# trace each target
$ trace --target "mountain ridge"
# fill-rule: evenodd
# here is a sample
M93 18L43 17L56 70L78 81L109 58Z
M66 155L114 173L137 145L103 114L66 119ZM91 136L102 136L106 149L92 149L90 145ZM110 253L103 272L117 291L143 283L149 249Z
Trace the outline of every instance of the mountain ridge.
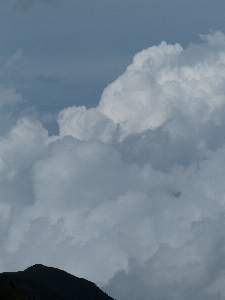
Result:
M0 273L0 279L4 281L6 284L13 283L15 290L31 300L115 300L105 293L92 282L82 278L77 277L57 268L52 267L48 267L41 264L37 264L27 268L23 271L13 272L6 272ZM2 298L5 299L17 299L15 298Z

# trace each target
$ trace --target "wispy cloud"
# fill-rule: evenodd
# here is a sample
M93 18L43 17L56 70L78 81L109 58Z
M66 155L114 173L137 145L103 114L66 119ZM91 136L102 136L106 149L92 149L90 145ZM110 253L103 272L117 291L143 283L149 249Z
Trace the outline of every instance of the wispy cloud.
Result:
M29 11L29 10L33 4L40 2L47 3L53 3L51 4L57 3L60 1L58 0L14 0L16 5L21 8L25 11Z

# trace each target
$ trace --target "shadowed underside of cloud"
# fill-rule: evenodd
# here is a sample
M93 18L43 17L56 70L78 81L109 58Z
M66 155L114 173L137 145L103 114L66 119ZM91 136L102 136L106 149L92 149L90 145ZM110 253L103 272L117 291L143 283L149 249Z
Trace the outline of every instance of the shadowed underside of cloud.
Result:
M201 37L203 42L184 49L178 44L170 46L165 42L138 53L134 58L133 62L121 76L104 90L97 108L75 107L66 108L58 114L59 136L50 137L40 122L28 116L19 117L15 126L11 123L1 134L0 145L0 271L23 269L36 262L58 267L74 274L91 280L102 286L111 295L119 300L150 299L174 300L179 299L223 299L225 295L224 281L225 267L225 188L224 183L225 165L225 37L220 31ZM22 99L12 90L1 88L0 93L0 107L7 112L10 120L14 108ZM0 126L4 125L4 120L0 119Z

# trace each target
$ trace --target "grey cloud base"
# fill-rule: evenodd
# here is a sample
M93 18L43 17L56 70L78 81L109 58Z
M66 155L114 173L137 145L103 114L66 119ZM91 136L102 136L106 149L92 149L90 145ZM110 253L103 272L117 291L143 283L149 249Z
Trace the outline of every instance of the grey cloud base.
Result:
M224 205L225 201L224 173L225 167L225 36L219 31L202 37L203 41L197 45L190 45L185 51L179 44L169 45L165 42L140 52L135 56L133 62L121 76L104 90L97 108L75 107L66 108L58 113L59 135L50 137L40 122L29 116L19 117L15 126L11 120L12 116L8 112L9 126L1 133L0 148L0 271L24 269L35 262L61 268L77 276L84 277L95 282L119 300L150 299L174 300L179 299L225 299L224 281L225 235ZM12 111L23 100L12 90L5 90L2 86L0 104L2 111ZM1 119L0 126L6 122Z

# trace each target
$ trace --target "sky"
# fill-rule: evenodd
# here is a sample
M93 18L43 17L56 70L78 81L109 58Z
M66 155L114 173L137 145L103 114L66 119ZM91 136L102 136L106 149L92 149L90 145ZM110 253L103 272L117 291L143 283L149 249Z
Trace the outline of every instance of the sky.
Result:
M92 281L111 296L118 300L225 300L225 104L225 0L56 0L0 0L0 272L22 270L36 263L59 268L72 274Z

